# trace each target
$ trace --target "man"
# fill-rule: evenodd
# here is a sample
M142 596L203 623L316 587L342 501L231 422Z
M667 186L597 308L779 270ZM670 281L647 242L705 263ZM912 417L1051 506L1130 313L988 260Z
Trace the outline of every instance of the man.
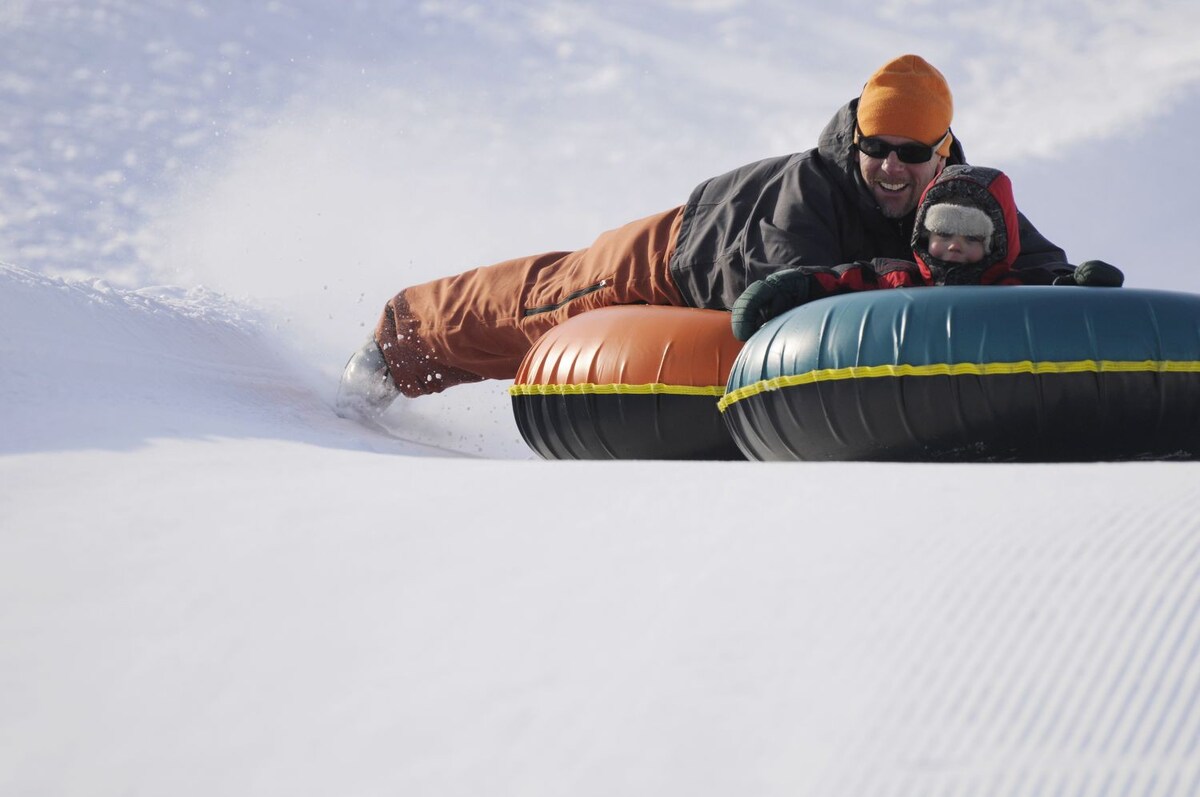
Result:
M697 187L685 205L602 234L590 248L573 252L555 252L512 260L405 289L388 302L373 338L348 362L338 393L340 414L380 413L399 393L412 398L483 378L512 378L525 354L545 331L569 317L606 305L643 303L729 310L747 286L784 267L825 266L883 258L909 259L914 213L923 190L948 163L964 163L963 150L951 131L953 100L943 75L917 55L905 55L888 62L869 78L860 96L842 107L822 132L817 149L760 161L711 179ZM1067 256L1020 216L1020 253L1015 268L1064 264Z

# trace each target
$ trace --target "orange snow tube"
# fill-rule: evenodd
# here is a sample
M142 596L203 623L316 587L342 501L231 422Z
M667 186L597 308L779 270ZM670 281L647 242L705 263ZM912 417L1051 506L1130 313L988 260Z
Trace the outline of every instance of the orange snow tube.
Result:
M677 460L744 459L718 409L730 370L743 345L732 336L728 312L668 306L628 305L602 308L575 316L547 332L527 354L510 389L515 418L523 438L535 452L547 459L666 459Z

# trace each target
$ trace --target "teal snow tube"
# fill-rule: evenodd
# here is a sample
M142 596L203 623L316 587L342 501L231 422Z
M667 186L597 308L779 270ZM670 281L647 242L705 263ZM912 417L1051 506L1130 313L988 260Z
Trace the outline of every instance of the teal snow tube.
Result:
M1075 461L1196 458L1200 453L1200 295L1134 289L958 286L871 291L833 297L801 306L769 322L747 342L733 365L720 408L736 442L746 455L758 460Z

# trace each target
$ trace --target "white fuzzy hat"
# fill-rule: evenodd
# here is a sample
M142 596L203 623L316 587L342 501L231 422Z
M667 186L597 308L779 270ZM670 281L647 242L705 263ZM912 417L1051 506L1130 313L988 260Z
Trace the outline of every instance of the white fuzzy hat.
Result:
M924 218L924 225L927 230L945 235L977 236L983 238L985 252L991 252L994 225L989 215L977 207L947 203L941 203L929 206Z

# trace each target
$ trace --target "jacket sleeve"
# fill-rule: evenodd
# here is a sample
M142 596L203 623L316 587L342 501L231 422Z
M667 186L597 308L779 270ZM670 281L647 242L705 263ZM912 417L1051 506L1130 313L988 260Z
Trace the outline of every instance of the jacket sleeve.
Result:
M888 258L876 258L870 261L856 261L831 268L807 267L801 269L810 275L809 286L809 301L843 293L880 289L918 286L922 284L916 263Z
M839 204L832 183L809 157L797 163L797 168L786 170L760 199L753 216L758 229L748 230L744 242L744 255L747 262L814 267L845 262L855 255L845 251L841 241L842 224L838 210Z
M728 309L749 283L763 278L776 268L798 264L789 249L797 243L783 236L769 249L757 244L759 233L758 218L764 212L763 206L779 194L781 178L804 155L798 154L761 160L707 180L693 191L684 209L676 246L670 260L670 271L686 303L695 307ZM809 261L814 264L843 262L841 258ZM748 235L752 240L751 246L745 245ZM769 270L761 264L773 264Z
M1043 236L1023 214L1018 213L1018 228L1020 239L1020 253L1014 262L1012 268L1017 271L1028 269L1041 270L1047 272L1051 275L1050 279L1073 272L1073 267L1068 264L1066 253ZM1041 284L1040 278L1030 275L1029 284Z

